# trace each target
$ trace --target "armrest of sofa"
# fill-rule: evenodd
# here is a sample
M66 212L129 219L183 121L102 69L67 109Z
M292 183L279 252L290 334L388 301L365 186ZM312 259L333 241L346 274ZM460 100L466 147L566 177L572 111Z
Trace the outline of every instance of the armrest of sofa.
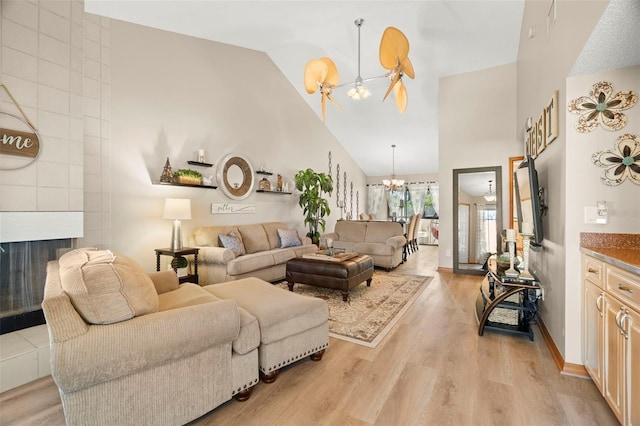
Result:
M396 249L402 248L406 243L407 241L405 237L401 236L397 235L399 236L395 236L388 238L385 242L385 244L393 246Z
M65 341L58 341L51 345L51 359L52 375L60 388L68 392L105 382L197 353L213 346L227 344L230 352L232 342L240 331L240 316L235 300L221 300L212 302L143 315L129 320L107 325L89 325L85 334L73 337ZM61 317L56 321L65 321Z
M161 294L178 289L179 284L179 280L177 274L172 270L167 270L165 271L148 273L155 287L158 294Z
M199 249L198 262L205 264L225 264L236 257L234 253L231 249L220 247L200 246Z

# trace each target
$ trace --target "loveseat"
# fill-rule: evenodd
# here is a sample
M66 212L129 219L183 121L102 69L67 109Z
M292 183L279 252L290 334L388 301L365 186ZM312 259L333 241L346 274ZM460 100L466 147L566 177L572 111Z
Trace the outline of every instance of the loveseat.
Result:
M255 317L237 306L235 301L218 298L198 285L189 283L179 285L177 275L172 270L148 274L132 259L106 250L77 249L63 255L59 260L48 262L43 308L49 333L51 372L60 394L67 424L184 424L199 417L235 396L240 400L247 399L258 380L258 347L260 343L259 325Z
M198 262L199 284L206 285L251 277L255 277L271 282L284 279L286 274L286 262L293 258L318 251L318 247L312 243L308 237L300 237L296 230L289 230L286 224L279 222L269 222L256 224L225 226L210 226L198 228L190 238L190 245L199 248Z
M403 261L403 250L407 241L401 224L397 222L385 221L347 221L341 220L336 223L334 232L323 234L320 239L320 247L326 247L327 238L332 239L334 248L368 255L373 258L374 265L390 270L398 266Z

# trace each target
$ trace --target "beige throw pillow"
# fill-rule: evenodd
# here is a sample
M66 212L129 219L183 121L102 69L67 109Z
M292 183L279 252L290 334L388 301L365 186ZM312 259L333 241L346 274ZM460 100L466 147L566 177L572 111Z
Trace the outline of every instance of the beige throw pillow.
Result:
M75 308L85 321L92 324L109 324L130 319L134 317L158 311L158 296L151 279L138 263L124 255L114 255L110 250L77 249L63 255L59 260L61 284Z

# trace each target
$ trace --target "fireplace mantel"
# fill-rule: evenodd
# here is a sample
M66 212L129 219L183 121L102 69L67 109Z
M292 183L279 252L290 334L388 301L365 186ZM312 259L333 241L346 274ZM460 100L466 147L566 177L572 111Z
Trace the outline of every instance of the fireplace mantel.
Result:
M46 240L69 238L79 238L83 236L83 212L61 212L0 212L0 243Z

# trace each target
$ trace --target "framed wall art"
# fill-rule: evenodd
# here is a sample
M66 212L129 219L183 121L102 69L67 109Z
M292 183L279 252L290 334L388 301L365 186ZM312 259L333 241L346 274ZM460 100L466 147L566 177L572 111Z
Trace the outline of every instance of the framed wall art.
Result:
M558 111L557 107L558 103L558 92L559 91L555 90L552 95L548 103L544 109L545 123L544 144L546 146L553 142L557 137L558 135Z
M533 125L533 126L530 133L529 154L530 155L535 159L538 155L537 150L537 141L538 129L538 125L537 120Z
M539 117L537 123L537 132L536 139L537 148L536 150L538 156L544 151L545 147L545 133L546 135L545 126L545 115L543 111Z

